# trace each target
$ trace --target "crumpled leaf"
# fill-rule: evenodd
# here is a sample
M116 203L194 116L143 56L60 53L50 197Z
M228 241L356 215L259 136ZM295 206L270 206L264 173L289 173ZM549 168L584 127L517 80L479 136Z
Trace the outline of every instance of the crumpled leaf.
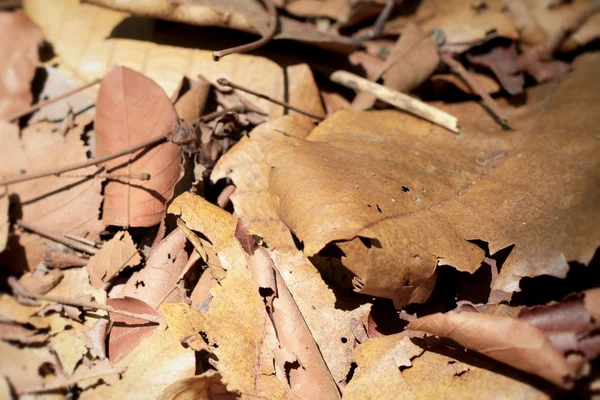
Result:
M47 176L47 177L8 186L8 194L17 194L22 212L20 220L59 235L67 233L96 240L103 226L98 217L101 198L101 180L92 178ZM86 125L91 121L89 116L82 115L75 118L75 127L68 130L65 135L59 132L59 125L47 122L32 125L19 132L18 127L4 122L0 123L0 130L3 141L0 157L3 161L0 165L0 176L6 177L18 175L22 170L31 173L87 160L86 152L88 149L80 138ZM2 264L7 265L9 269L28 268L32 270L43 258L45 251L56 244L33 234L22 232L10 238L9 247L2 255L3 259ZM78 170L82 174L93 174L98 170L94 166Z
M519 65L519 56L516 49L516 45L513 41L509 46L495 46L488 52L484 54L471 55L467 55L468 60L473 64L483 66L490 69L500 82L505 90L512 95L520 94L523 91L524 79L522 72L521 65Z
M128 232L122 231L116 234L112 239L105 243L99 252L95 255L91 257L86 267L90 275L90 280L93 287L97 288L102 286L111 280L125 268L138 265L142 260L135 245L131 236Z
M405 29L395 45L392 51L379 71L371 80L376 81L383 78L383 84L387 87L404 93L409 92L423 83L433 73L440 61L437 45L428 34L416 25L411 23ZM372 94L362 92L353 100L353 108L363 110L371 108L377 99Z
M414 320L408 324L407 329L422 331L438 336L447 337L468 348L529 373L535 374L559 386L566 388L571 388L579 370L569 364L563 354L557 350L543 332L528 323L510 318L473 312L464 312L458 313L452 311L444 314L437 313Z
M99 157L119 151L152 138L167 134L177 124L177 115L172 104L162 89L150 79L130 69L123 67L116 67L102 80L96 107L97 116L95 120L97 155ZM160 223L166 208L166 202L171 198L174 186L181 174L181 151L178 145L168 142L149 149L143 149L133 154L127 155L105 163L107 170L115 174L130 174L149 173L152 179L146 181L132 180L128 178L109 179L104 188L103 222L108 225L127 226L151 226Z
M113 363L118 363L136 348L145 339L151 335L157 329L157 325L149 322L132 317L114 313L109 313L111 319L114 323L109 335L108 350L109 360ZM128 297L122 298L107 299L107 304L117 309L135 313L153 315L158 316L159 314L150 306L141 300Z
M122 295L142 300L153 308L157 308L172 292L175 297L171 302L183 301L182 295L181 291L174 290L182 272L188 260L188 255L185 248L187 241L186 236L179 228L172 232L153 249L146 260L146 265L139 271L134 273L128 280L123 291Z
M240 393L228 391L226 387L222 382L222 378L220 374L213 370L209 370L200 375L180 380L172 384L165 389L158 399L159 400L231 400L240 398Z
M37 25L21 10L10 12L0 11L0 36L6 38L11 36L12 40L3 40L0 46L0 58L2 62L0 66L0 119L6 119L27 108L32 103L32 96L30 88L30 84L34 76L38 58L38 47L44 39L43 33Z
M339 112L317 127L305 141L292 138L280 143L267 154L266 161L270 169L269 185L274 208L282 220L304 243L304 252L311 257L333 241L343 252L343 264L356 274L355 287L360 292L394 299L398 306L427 298L433 283L436 263L450 265L462 271L474 272L483 260L484 252L469 240L477 239L488 243L490 255L515 244L492 288L512 292L517 291L520 277L544 274L565 277L570 259L586 263L592 258L597 244L591 238L599 235L598 226L589 220L596 211L600 193L594 183L600 170L594 161L579 163L579 160L595 160L590 152L595 143L593 115L586 114L586 105L594 103L598 90L585 77L595 74L599 64L593 54L576 62L576 71L552 96L534 125L512 155L495 160L498 164L494 170L486 161L480 168L472 163L476 155L444 136L421 135L416 121L391 113L361 113ZM557 186L570 195L568 202L554 190Z
M250 132L249 137L244 137L229 151L222 156L215 166L211 174L211 179L214 183L223 178L231 178L236 187L235 193L230 197L237 215L241 217L250 217L250 232L260 235L271 248L284 251L295 249L295 245L289 231L277 217L270 200L268 189L267 172L261 162L265 154L276 142L286 139L283 133L296 137L305 138L315 126L311 118L295 115L277 118L258 126Z
M132 352L117 365L121 367L127 367L127 371L123 375L121 379L115 382L111 386L101 385L85 391L80 396L81 400L116 398L127 398L134 394L137 399L155 400L171 384L181 379L188 378L194 375L195 365L195 357L193 352L183 348L178 341L169 330L161 328L155 330L151 337L146 339Z

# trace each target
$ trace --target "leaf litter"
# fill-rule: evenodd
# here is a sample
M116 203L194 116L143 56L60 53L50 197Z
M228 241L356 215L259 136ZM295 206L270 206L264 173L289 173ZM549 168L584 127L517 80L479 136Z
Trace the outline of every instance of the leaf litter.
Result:
M92 398L121 397L173 399L202 398L514 398L589 397L599 383L600 305L597 251L598 179L596 112L599 58L593 43L599 36L597 1L581 0L571 2L495 1L469 2L424 0L413 6L394 1L314 1L140 2L29 0L20 9L1 12L0 29L20 38L1 45L4 62L0 67L0 133L6 141L0 156L0 257L3 281L0 299L1 392L11 397L43 396ZM439 125L440 114L456 118L459 127Z

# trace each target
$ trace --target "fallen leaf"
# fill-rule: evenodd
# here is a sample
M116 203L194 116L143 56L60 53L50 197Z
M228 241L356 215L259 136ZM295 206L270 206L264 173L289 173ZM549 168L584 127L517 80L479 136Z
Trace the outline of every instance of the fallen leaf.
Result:
M0 253L3 252L6 247L10 227L9 224L9 197L4 192L0 197Z
M49 335L45 333L37 333L36 330L30 329L23 325L9 322L0 322L0 340L28 345L37 344L42 344L48 340Z
M524 79L519 61L519 54L517 53L516 44L512 41L509 46L495 46L487 53L475 55L467 55L468 60L473 64L483 66L491 70L500 82L505 90L512 95L520 94L523 91Z
M116 67L102 80L97 102L97 116L95 121L97 154L99 157L119 151L152 138L167 134L177 124L177 115L172 104L162 89L150 79L128 68ZM149 173L152 179L146 181L137 181L126 178L116 179L109 179L104 188L103 222L108 225L125 226L151 226L160 223L166 208L165 204L172 196L174 185L180 179L181 165L181 152L179 147L171 142L167 142L149 149L143 149L133 154L118 158L105 164L108 171L117 174L130 174Z
M578 371L568 364L565 358L551 343L544 333L528 323L506 317L470 312L451 312L444 314L439 313L420 318L408 324L407 329L427 332L433 335L447 337L470 349L529 373L537 375L559 386L566 388L572 387Z
M44 178L8 185L8 193L16 197L22 213L21 220L58 235L65 233L96 240L103 227L98 217L101 198L101 181L97 179L65 176L49 176ZM89 116L82 115L75 118L75 126L64 135L58 132L58 124L43 122L28 127L19 132L18 127L2 122L0 128L4 146L0 150L0 157L4 161L0 165L0 177L16 176L23 171L30 173L59 167L87 160L87 149L80 137L91 120ZM42 260L45 252L56 244L33 234L21 232L2 255L2 263L9 266L9 270L29 268L31 270ZM78 170L82 174L93 174L98 171L94 166Z
M236 215L250 218L250 231L257 234L263 238L270 248L286 251L295 249L295 245L289 231L277 216L272 206L268 189L267 173L261 163L265 153L276 143L285 139L284 134L301 138L305 138L315 126L309 117L293 115L281 117L260 125L250 132L247 138L243 138L228 152L221 157L215 166L211 174L211 181L215 182L224 178L230 178L236 186L236 191L231 197Z
M453 74L436 74L431 76L431 81L435 88L435 85L443 85L441 90L445 89L445 84L451 84L465 93L477 95L462 79ZM499 84L492 78L484 74L472 73L473 79L489 94L497 93L501 88ZM463 120L460 120L462 125Z
M188 259L186 248L187 239L185 234L179 228L172 232L155 247L148 256L145 266L139 271L134 273L128 280L122 293L123 296L135 298L143 301L153 308L157 308L163 300L165 300L175 290L177 282L181 279L180 275L186 266ZM183 301L182 293L177 291L172 302Z
M19 281L21 285L31 293L36 294L45 294L59 284L59 283L63 278L63 272L57 268L56 270L52 270L47 273L43 275L39 275L35 273L27 273L21 277Z
M108 331L108 327L109 321L103 318L99 318L92 327L85 330L84 333L84 339L87 347L95 353L94 356L99 358L103 360L107 358L106 345L106 340Z
M176 96L176 99L171 98L175 104L175 109L179 117L190 124L200 117L203 113L211 91L211 84L207 80L200 76L198 79L189 79L185 78L182 82L184 86L189 86L189 90L185 91L181 96ZM179 94L183 88L180 88L175 92L175 96Z
M304 17L327 17L338 21L343 24L355 24L365 19L376 15L382 10L385 0L376 0L368 1L360 0L356 1L348 0L330 0L326 2L318 0L296 0L283 3L286 11L293 15Z
M157 400L216 400L227 400L238 399L241 393L228 391L226 387L222 382L222 377L217 371L209 370L200 375L180 380L167 387Z
M409 92L416 88L429 78L440 62L437 45L427 33L414 24L409 24L405 29L395 45L392 51L379 71L371 80L376 81L383 78L383 84L387 87L405 93ZM353 108L363 110L371 108L375 103L376 99L371 93L359 93L353 102Z
M584 77L594 73L598 64L591 54L577 63L577 70L553 95L533 127L511 157L504 157L494 169L486 163L483 169L473 164L474 154L445 136L422 136L429 128L393 113L361 113L339 112L317 127L306 140L289 138L267 153L266 162L270 170L269 186L274 207L281 219L304 243L304 252L311 257L333 241L344 253L343 264L357 275L356 290L362 293L392 298L398 305L426 300L432 287L436 265L450 265L461 271L473 272L480 266L484 255L480 247L466 240L478 239L488 243L490 254L515 245L492 288L510 292L518 291L520 277L545 274L564 278L568 270L567 261L589 262L596 248L596 242L577 238L596 237L597 226L589 222L589 213L594 213L599 190L592 190L596 172L595 164L575 161L588 159L594 139L592 117L586 114L584 105L593 103L597 92ZM557 185L570 193L568 202L554 190ZM549 161L545 155L549 152L554 155Z
M76 366L81 360L88 350L84 340L79 331L74 329L70 329L59 333L50 339L50 346L52 350L56 355L61 365L64 372L69 376L73 374Z
M108 346L108 353L109 359L113 364L118 363L135 349L145 339L153 334L158 325L140 319L119 314L113 313L109 313L111 319L114 323L110 331ZM111 306L116 309L141 314L160 316L151 306L138 299L125 297L123 298L115 298L107 300L107 305Z
M27 108L32 103L32 95L30 89L30 84L34 76L38 58L38 47L42 42L44 38L42 31L21 9L11 12L0 12L0 35L5 38L12 37L14 40L4 40L0 48L0 57L3 61L0 67L0 119L9 118Z
M129 233L124 231L116 233L112 239L105 243L98 253L90 258L86 267L90 276L91 285L96 288L101 287L106 283L110 281L124 269L138 265L142 260L134 243Z
M10 360L10 362L4 362L0 363L0 376L6 377L14 389L18 392L32 388L40 387L45 381L44 377L40 373L40 368L44 365L49 365L53 368L56 368L56 357L52 355L48 348L44 347L39 348L29 347L20 348L4 342L0 342L0 352L3 360Z
M127 371L123 375L121 379L108 386L104 385L96 386L81 393L81 400L116 398L127 398L134 394L137 399L156 399L168 386L181 379L188 378L194 375L195 365L195 357L193 352L183 348L170 331L161 328L155 330L151 337L146 339L133 351L118 364L119 367L127 367Z

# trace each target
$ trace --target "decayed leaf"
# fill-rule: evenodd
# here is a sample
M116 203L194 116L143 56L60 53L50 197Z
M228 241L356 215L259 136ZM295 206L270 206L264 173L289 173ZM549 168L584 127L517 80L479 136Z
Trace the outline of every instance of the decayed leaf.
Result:
M19 281L21 285L31 293L36 294L45 294L59 284L59 283L63 278L63 272L57 268L56 270L52 270L47 273L43 275L39 275L35 273L27 273L21 277Z
M24 344L40 344L47 341L49 335L45 333L39 333L22 325L9 322L0 322L0 340Z
M63 177L49 176L8 186L8 193L17 195L22 211L21 220L35 226L59 235L67 233L96 240L103 227L98 217L101 200L101 180L76 177ZM44 122L32 125L19 132L18 127L2 122L0 128L3 144L0 150L0 157L3 161L0 165L0 175L4 177L15 176L24 171L30 173L59 167L87 160L86 147L80 137L90 120L88 116L82 115L75 118L75 126L64 135L59 130L58 124ZM19 252L24 248L27 264L31 270L43 259L43 255L54 243L43 239L37 235L21 232L18 237L18 243L11 241L10 248L3 253L3 261L10 269L22 267L23 257ZM94 167L77 170L82 174L94 174L98 169Z
M354 24L372 16L376 15L382 10L385 0L372 0L368 1L362 0L330 0L325 2L318 0L295 0L293 1L283 2L286 11L291 14L303 17L327 17L338 21L343 24Z
M197 49L198 44L192 37L189 45L173 46L156 44L154 23L148 19L130 19L130 14L116 11L89 4L82 4L77 0L28 0L24 5L28 14L43 29L48 41L52 43L56 53L60 55L61 71L81 84L103 77L115 65L123 65L143 73L155 81L168 93L172 93L179 87L182 76L202 76L214 83L221 77L277 99L285 101L285 94L290 92L286 87L283 67L268 58L246 54L233 54L216 63L212 60L212 50ZM284 108L259 97L243 94L250 102L274 117L283 115ZM324 43L335 43L328 36L316 31L310 36ZM174 43L184 43L185 34L178 32L168 36ZM127 39L111 34L116 27L120 28L126 26L124 32ZM298 34L306 34L305 23L292 26ZM81 34L81 25L94 26L85 37ZM319 99L310 100L303 98L311 104ZM164 32L156 33L167 39ZM222 21L222 15L215 14L218 19ZM303 104L291 103L302 108ZM120 23L129 17L126 24ZM263 10L262 3L256 5ZM230 18L224 19L229 22L234 21ZM144 5L137 1L135 5Z
M434 335L447 337L468 348L522 370L542 377L557 385L567 388L572 386L578 372L575 366L569 365L562 353L557 350L543 332L528 323L510 318L473 312L449 312L445 314L439 313L420 318L409 323L406 329L423 331Z
M122 379L115 382L110 386L101 385L85 391L81 395L81 400L116 398L128 398L134 395L136 399L142 399L155 400L170 385L179 380L193 376L195 367L195 357L193 352L183 348L170 331L160 328L155 330L152 336L143 341L139 346L118 364L119 367L127 367L127 371L123 374Z
M3 362L0 362L0 376L7 377L10 383L15 389L18 392L28 389L40 387L44 383L45 379L40 373L40 367L44 364L49 363L53 368L57 368L56 363L56 357L51 354L47 347L35 348L30 347L20 348L4 342L0 342L0 352Z
M125 268L138 265L142 260L139 254L131 236L128 232L120 231L112 239L105 243L99 252L95 255L91 257L86 267L90 275L90 280L93 287L97 288L102 286L111 280Z
M52 350L56 355L61 365L63 370L67 375L71 375L75 369L76 366L88 350L85 344L85 342L79 330L71 329L62 332L53 337L50 341L50 346Z
M118 363L136 348L145 339L154 333L158 325L146 321L135 318L114 313L109 313L111 319L114 323L110 331L108 347L108 353L111 363ZM126 297L124 298L108 299L107 304L117 309L140 314L159 315L153 308L144 302L134 298Z
M599 64L594 54L576 63L576 71L553 95L533 127L512 155L496 161L499 165L494 169L486 162L482 168L472 161L478 157L448 137L440 135L420 136L430 128L395 113L361 113L339 112L317 127L306 140L289 138L270 151L266 158L270 171L270 190L274 208L285 224L304 242L306 255L313 255L333 241L344 251L343 264L357 275L356 287L359 292L395 299L397 305L424 300L431 289L436 264L451 265L460 270L473 272L481 264L484 254L480 248L467 240L479 239L488 243L491 255L514 244L514 248L505 263L493 288L511 292L517 291L520 277L544 274L564 277L568 269L568 259L588 263L598 244L590 239L599 235L597 224L591 222L590 216L596 213L600 192L595 184L600 170L591 152L595 142L595 115L586 113L587 105L596 102L596 82L590 82L584 77L596 74ZM556 191L556 186L569 193L568 200Z
M21 9L11 12L0 12L0 36L7 38L11 36L12 40L3 40L0 46L0 58L2 62L0 66L0 119L6 119L27 108L32 103L32 96L30 88L30 83L34 76L36 65L38 61L38 47L43 41L43 33L29 18Z
M423 83L435 70L440 60L437 45L426 32L414 24L409 24L403 32L386 61L376 75L371 80L376 81L382 79L385 86L401 92L409 92ZM361 93L353 100L353 108L365 110L372 107L376 99L371 93Z
M7 194L1 194L0 197L0 254L6 248L6 244L8 239L9 228L9 199Z
M102 81L96 107L97 116L95 121L97 152L99 157L122 150L151 138L167 134L177 124L177 115L172 104L162 89L150 79L128 68L116 67ZM103 222L108 225L127 226L150 226L158 224L163 217L167 201L171 198L174 186L180 176L181 168L181 154L179 146L168 141L149 150L143 149L133 154L121 157L105 163L107 170L116 174L130 174L149 173L152 179L146 181L132 180L128 178L110 179L104 189Z
M175 297L170 302L183 301L182 292L174 289L188 260L188 255L185 248L187 241L186 235L178 228L171 233L156 246L149 255L146 264L142 270L133 274L129 279L122 293L123 296L132 297L143 301L153 308L157 308L172 292Z
M513 41L509 46L495 46L488 53L477 55L467 55L468 59L471 63L489 68L495 75L501 83L504 89L512 95L520 94L523 90L524 78L519 61L519 56L516 49L516 45Z
M172 384L164 390L158 400L231 400L240 398L240 393L228 391L226 387L222 382L222 377L218 372L210 370L202 374L189 378L183 379Z
M250 218L250 231L257 234L263 238L270 248L286 251L295 249L295 245L289 231L277 216L271 203L268 188L267 172L261 162L265 153L277 142L285 139L284 134L300 138L306 138L315 125L309 117L295 115L277 118L260 125L250 132L249 137L243 138L229 151L221 157L215 166L211 175L211 180L215 182L226 177L231 178L236 186L236 191L230 198L234 206L236 215Z

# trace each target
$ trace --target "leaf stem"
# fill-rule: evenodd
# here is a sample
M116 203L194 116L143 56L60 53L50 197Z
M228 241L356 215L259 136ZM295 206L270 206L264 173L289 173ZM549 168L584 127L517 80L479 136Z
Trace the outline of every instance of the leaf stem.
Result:
M326 116L319 115L302 109L285 102L278 100L264 94L254 91L250 89L231 82L224 78L220 78L216 81L222 86L225 86L245 92L264 99L276 104L280 105L302 114L318 120L324 120Z
M269 31L260 39L250 43L225 49L213 52L212 56L214 61L217 62L224 57L231 54L248 52L256 49L268 43L274 37L277 27L277 10L272 0L262 0L266 7L269 19Z
M53 391L63 389L74 385L86 380L100 378L104 376L115 374L119 374L120 375L127 371L127 367L120 367L98 372L88 375L73 378L68 380L56 382L50 382L49 384L35 388L27 389L22 390L17 392L19 395L40 393L45 392Z
M77 93L101 82L102 78L98 78L82 86L60 95L38 103L33 105L26 109L8 118L11 122L16 120L31 113L40 109L48 105L56 102L71 96Z
M479 83L464 67L461 63L456 60L449 54L441 53L441 58L453 71L457 75L475 92L480 96L487 109L491 112L503 128L510 128L508 124L508 119L505 113L500 108L496 102Z

